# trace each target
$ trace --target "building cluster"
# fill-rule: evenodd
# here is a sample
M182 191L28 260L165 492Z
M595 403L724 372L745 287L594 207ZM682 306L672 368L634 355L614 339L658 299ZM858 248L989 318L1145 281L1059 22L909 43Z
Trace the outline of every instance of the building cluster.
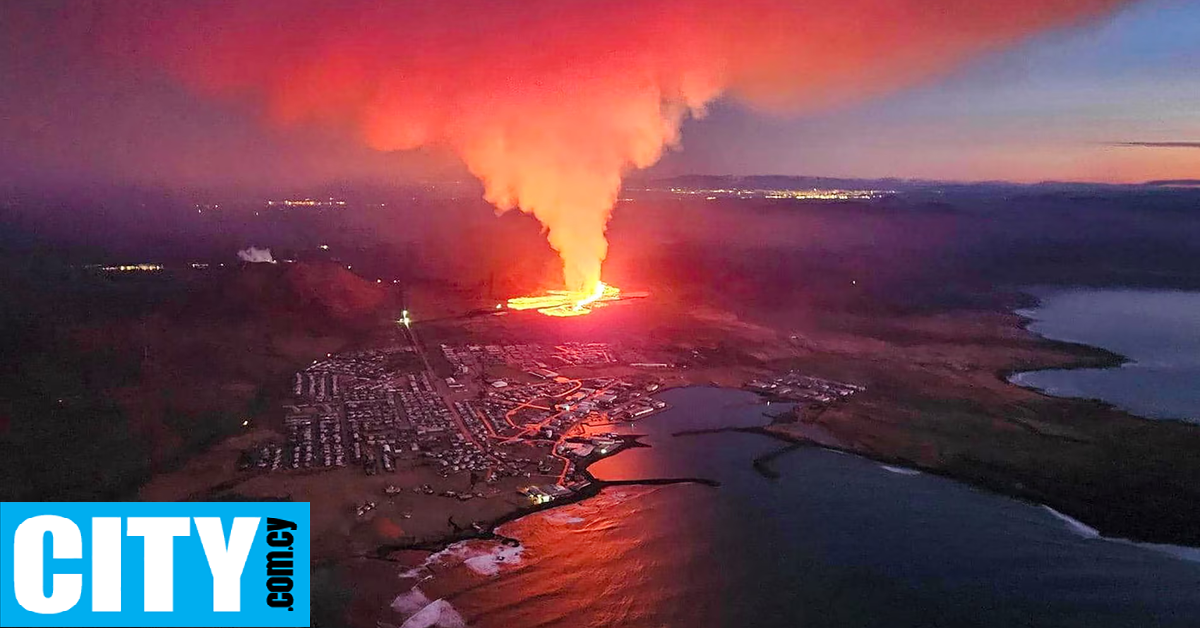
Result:
M752 380L745 385L748 390L785 400L806 402L829 403L865 391L865 387L857 384L839 382L801 374L792 371L784 375L768 380Z
M580 469L587 461L616 452L624 443L612 434L596 436L584 427L636 420L666 408L667 404L650 396L658 389L658 382L607 377L577 379L561 376L554 368L620 363L612 346L599 343L570 343L561 345L443 345L440 349L456 375L446 378L429 371L419 352L403 344L329 355L294 375L291 400L283 407L283 438L260 443L243 453L242 466L263 471L314 470L357 468L368 474L392 472L401 464L421 464L437 468L443 476L469 472L473 482L493 483L505 477L530 478L539 483L523 493L537 504L553 499L588 483ZM497 365L521 369L524 374L509 381L488 379L488 368ZM450 497L477 496L475 490Z
M559 376L553 380L524 386L508 386L500 389L486 388L478 398L462 401L468 413L478 418L487 433L503 438L523 437L552 439L580 423L592 425L636 420L667 407L666 403L649 395L659 387L656 383L642 384L615 378L570 379Z
M244 458L244 464L266 470L332 468L358 465L368 474L395 470L398 460L424 458L447 474L460 471L487 471L492 466L483 452L458 430L451 410L435 385L436 377L420 368L421 361L411 347L391 346L383 348L327 356L294 375L292 403L285 404L284 427L287 441L261 443Z
M552 369L574 366L592 366L617 363L621 361L615 348L607 343L566 343L558 345L521 344L501 345L469 345L457 346L441 345L443 354L459 373L479 372L490 366L508 366L525 371L548 371L552 373Z
M616 434L609 433L592 436L585 438L569 438L558 444L555 450L559 455L572 456L579 458L586 458L594 454L605 455L617 450L623 445L623 441L618 438Z
M519 492L529 498L533 504L544 504L571 493L571 491L559 485L550 484L548 485L536 486L532 485L520 489Z

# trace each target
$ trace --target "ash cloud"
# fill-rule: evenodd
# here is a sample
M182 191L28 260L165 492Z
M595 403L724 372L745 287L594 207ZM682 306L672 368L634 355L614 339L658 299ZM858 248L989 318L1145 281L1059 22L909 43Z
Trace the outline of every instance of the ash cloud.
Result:
M286 2L112 2L92 4L104 53L168 74L195 90L220 97L261 103L268 119L281 124L314 123L353 134L381 152L429 148L451 151L484 183L486 198L501 212L518 209L536 216L562 260L567 288L590 293L607 253L606 228L625 173L653 165L667 149L679 146L681 124L720 97L760 109L804 113L880 95L949 71L965 61L1043 31L1097 18L1126 3L1121 0L847 0L832 3L794 0L608 0L568 0L396 2L290 0Z

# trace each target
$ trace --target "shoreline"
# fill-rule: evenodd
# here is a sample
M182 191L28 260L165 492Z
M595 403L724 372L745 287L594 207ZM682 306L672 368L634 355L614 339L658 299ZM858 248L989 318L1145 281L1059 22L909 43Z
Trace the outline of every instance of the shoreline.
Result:
M1108 409L1130 415L1139 419L1154 422L1171 422L1195 425L1200 424L1200 418L1191 420L1179 417L1156 417L1146 416L1131 408L1127 408L1110 401L1096 397L1059 394L1041 387L1018 381L1019 376L1027 374L1085 370L1096 370L1101 371L1118 370L1137 363L1137 360L1103 347L1080 341L1047 336L1030 328L1037 320L1027 312L1044 306L1041 297L1028 293L1024 293L1033 299L1034 304L1012 309L1011 313L1019 318L1019 328L1044 342L1053 346L1083 349L1100 358L1100 362L1094 363L1083 360L1065 364L1037 368L1021 369L1005 369L996 372L996 376L1005 382L1051 399L1065 399L1089 402Z
M757 473L772 481L783 476L769 464L778 458L802 448L816 448L841 454L848 454L882 465L887 465L939 477L1052 511L1096 532L1096 537L1102 540L1189 550L1200 548L1200 543L1194 545L1176 540L1169 542L1122 535L1098 523L1094 526L1088 522L1090 513L1071 513L1074 509L1048 493L1028 489L1022 485L980 476L973 476L934 466L924 465L905 457L860 450L842 443L828 443L775 429L775 418L763 413L770 422L761 426L734 426L678 431L670 436L689 436L732 432L758 434L784 443L782 447L753 458L750 463ZM610 481L596 479L587 469L598 457L582 463L579 470L589 478L589 484L568 496L546 503L518 509L481 524L477 529L467 525L459 532L432 539L425 539L412 542L382 545L371 552L360 554L360 558L389 561L388 554L411 550L437 552L457 543L472 540L489 540L509 544L517 541L496 532L499 527L528 516L580 502L598 495L607 487L635 485L663 485L688 483L719 487L719 482L704 478L652 478ZM1044 342L1081 349L1108 361L1108 365L1099 367L1084 357L1072 365L1033 370L1071 370L1083 368L1113 368L1125 363L1128 359L1106 349L1036 336ZM1069 399L1093 403L1145 422L1163 421L1135 415L1102 400L1059 397L1022 386L1051 400ZM626 443L609 457L621 454L626 448L650 446L639 442L642 435L624 436ZM711 384L671 383L660 390L708 387L743 390ZM1028 317L1022 316L1021 328L1026 329ZM640 419L648 419L666 410L662 409ZM764 402L771 396L753 393ZM1029 372L1022 370L1005 370L997 373ZM997 374L1001 380L1010 385L1018 385Z
M786 444L782 447L751 459L751 467L766 479L775 480L781 478L782 474L768 465L776 459L803 448L819 449L839 454L850 455L875 463L885 468L890 466L919 474L927 474L979 489L1032 506L1042 508L1062 521L1069 528L1081 536L1111 542L1131 544L1147 550L1165 553L1181 560L1200 563L1200 545L1153 542L1109 534L1046 503L1031 498L1025 494L1010 492L982 482L968 481L954 474L938 468L922 466L903 458L863 453L847 447L822 443L770 429L772 424L763 426L727 427L680 431L672 433L672 437L733 433L759 434Z
M765 424L758 426L733 426L672 432L671 437L731 432L760 434L780 442L782 446L748 460L755 471L771 482L783 476L771 462L802 448L814 447L842 455L850 454L884 467L890 466L916 473L934 475L972 488L1017 501L1046 512L1060 520L1069 532L1091 539L1132 545L1144 550L1191 562L1200 562L1200 543L1189 544L1187 540L1170 535L1169 531L1143 527L1150 535L1129 534L1127 530L1138 530L1137 526L1108 525L1098 513L1116 511L1111 503L1103 509L1079 508L1081 498L1071 496L1070 491L1055 491L1052 487L1030 488L1018 481L1020 474L989 475L982 470L960 469L921 464L903 456L888 455L877 451L860 450L844 443L833 444L782 431L776 427L784 425L768 414L764 395L757 395L751 405L762 405ZM557 507L578 503L595 496L611 486L650 484L697 483L718 486L714 481L697 478L668 478L609 482L596 479L587 469L597 458L580 465L582 471L593 482L574 494L549 503L519 509L486 523L478 530L470 530L423 543L382 546L360 557L403 564L402 557L391 558L393 552L415 549L434 554L470 540L489 541L515 548L524 546L520 539L507 536L497 531L501 526ZM623 436L627 443L611 455L619 455L626 447L649 446L639 441L644 435ZM734 390L742 389L711 384L689 384L680 382L663 388L713 387ZM1112 352L1079 345L1088 355L1112 358ZM1120 413L1146 423L1154 421L1122 412ZM1090 361L1085 353L1079 360L1086 365ZM1061 402L1060 398L1044 395L1052 400ZM1055 343L1043 339L1039 336L1039 342Z
M647 478L628 480L599 480L588 471L588 467L603 457L591 457L580 464L579 469L588 479L588 485L573 492L569 495L549 502L520 508L485 522L479 522L477 527L469 525L454 533L433 539L402 543L379 545L375 550L357 555L361 558L394 562L386 557L393 553L413 550L435 552L443 550L456 543L472 540L492 540L507 544L517 541L496 532L499 527L525 517L556 508L580 502L598 495L606 488L621 486L657 486L679 484L696 484L716 488L720 486L720 482L706 478ZM621 436L623 444L618 450L602 458L611 458L630 448L650 446L640 442L641 435ZM643 420L653 415L647 415L639 420Z
M1050 346L1086 351L1092 358L1082 357L1074 362L1063 364L1032 368L1012 369L1003 369L996 371L996 376L1002 381L1040 394L1044 396L1059 399L1077 399L1105 404L1113 408L1125 411L1101 399L1056 396L1036 388L1015 383L1010 379L1014 376L1023 373L1079 370L1084 369L1097 369L1102 370L1119 368L1134 361L1131 358L1105 348L1080 342L1049 337L1032 330L1030 326L1038 320L1022 312L1042 307L1043 303L1041 297L1027 293L1023 293L1035 300L1032 306L1015 308L1008 312L1019 318L1017 328L1032 335ZM1154 420L1144 417L1138 417L1148 420Z
M945 469L920 465L904 458L861 452L848 447L820 443L798 436L771 429L774 422L759 426L734 426L681 431L672 433L672 437L725 433L748 433L757 434L785 443L781 447L755 457L749 462L755 471L768 480L777 480L783 475L769 465L772 461L803 448L817 448L839 454L849 454L884 467L890 466L918 473L936 476L1026 504L1045 511L1060 521L1066 529L1083 538L1126 544L1188 562L1200 562L1200 547L1178 543L1151 542L1122 536L1113 536L1067 513L1053 505L1054 500L1038 499L1033 492L1013 491L1008 487L978 478L968 479ZM376 551L359 557L401 564L402 560L389 558L390 553L416 549L434 554L466 541L493 541L509 547L523 547L519 539L503 535L496 530L502 526L525 517L583 501L598 495L606 488L618 486L693 483L719 487L718 481L701 478L668 478L607 481L595 479L586 469L594 460L590 460L580 468L592 481L588 486L567 497L547 503L517 510L489 522L479 530L470 530L434 541L411 544L380 546ZM628 443L612 455L618 455L627 447L650 446L638 442L642 435L624 436ZM771 419L764 411L764 418Z
M1165 541L1183 547L1200 547L1200 542L1190 546L1184 540L1152 532L1148 535L1132 533L1131 526L1112 526L1096 521L1098 513L1113 508L1079 508L1079 502L1069 496L1027 487L1014 475L999 478L976 471L958 470L923 464L909 458L856 447L843 442L831 443L774 428L776 421L772 418L769 424L762 426L721 428L680 432L672 436L730 431L761 434L784 443L784 447L755 458L750 464L766 478L777 478L779 473L770 466L771 461L801 447L819 447L827 450L855 455L880 464L891 465L938 476L1033 505L1052 508L1096 528L1104 539L1144 543ZM1060 396L1014 382L1010 378L1020 373L1088 369L1115 369L1131 362L1128 357L1102 347L1042 336L1029 328L1037 320L1022 311L1042 307L1043 298L1028 292L1021 292L1028 300L1002 312L1016 317L1016 328L1031 335L1048 348L1061 350L1074 356L1070 362L1042 367L1005 368L993 371L993 375L1006 385L1020 388L1052 402L1067 400L1084 403L1147 423L1175 422L1140 416L1102 399ZM384 553L406 549L440 550L456 542L474 539L504 539L494 531L506 523L562 505L577 503L599 494L605 487L624 484L708 483L702 478L651 478L613 483L597 480L586 469L595 460L589 460L579 468L590 481L588 486L570 495L548 503L518 509L490 521L481 522L481 531L469 529L439 538L389 546ZM703 383L676 380L663 382L660 392L698 386L744 390L715 382ZM628 446L647 446L630 437L628 443L612 455L620 454ZM670 407L654 411L638 420L650 419ZM1035 431L1042 438L1058 438L1062 436ZM771 400L770 395L754 393L759 400Z
M953 481L1030 505L1047 509L1095 532L1095 537L1105 541L1126 542L1141 545L1155 545L1200 550L1200 544L1193 545L1180 542L1165 543L1110 534L1103 528L1098 528L1067 513L1043 497L1035 497L1035 492L1015 490L995 482L979 479L968 479L949 471L939 468L919 465L908 459L861 452L848 447L818 443L804 438L763 428L731 428L709 430L705 433L731 432L754 433L773 438L791 445L756 458L752 463L759 472L758 462L761 457L773 459L804 447L816 448L836 453L852 455L882 465L892 466Z

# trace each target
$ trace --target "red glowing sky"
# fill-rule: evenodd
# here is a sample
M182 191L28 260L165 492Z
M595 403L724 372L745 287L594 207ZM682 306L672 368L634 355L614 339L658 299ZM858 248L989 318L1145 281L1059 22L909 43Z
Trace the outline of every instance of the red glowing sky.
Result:
M653 158L659 140L674 140L673 120L613 128L578 100L615 110L595 93L644 95L645 82L684 93L684 104L723 89L706 119L684 123L684 151L669 151L658 173L777 173L967 179L1136 181L1195 177L1200 170L1200 150L1114 146L1108 142L1194 140L1200 131L1193 104L1200 93L1194 70L1200 60L1200 10L1172 0L1129 3L1113 19L1109 2L848 2L829 7L793 2L743 2L738 10L710 2L613 2L598 10L585 3L471 3L280 2L178 4L178 2L44 2L9 5L0 32L10 44L0 49L0 182L118 181L172 186L269 188L329 181L401 182L416 177L459 176L461 161L446 147L462 152L472 113L502 114L517 123L535 120L569 157L596 137L622 140L627 147L602 159ZM539 106L550 101L578 114L561 126ZM438 146L400 154L373 150L433 139ZM639 120L654 112L653 99L623 100ZM497 176L496 201L509 200L512 175ZM477 161L488 162L488 147L475 147ZM756 112L771 106L784 117Z
M312 124L352 137L379 151L441 150L456 156L484 185L486 198L501 211L516 209L535 215L562 261L565 287L589 294L599 281L607 249L605 230L626 173L651 166L680 141L681 125L721 97L755 109L801 113L822 111L875 97L939 75L983 53L1009 46L1041 31L1096 18L1124 3L1119 0L1016 0L982 3L972 0L844 0L834 5L780 0L646 0L417 3L358 0L333 3L293 0L286 2L200 3L103 3L92 5L81 30L100 56L145 72L161 72L205 97L262 104L266 120L281 125ZM73 8L70 23L80 24L79 10Z
M607 66L701 67L728 89L707 120L685 124L684 152L669 152L660 172L765 173L970 179L1134 181L1195 176L1200 169L1200 150L1114 148L1106 142L1193 140L1200 134L1193 104L1200 95L1200 8L1175 0L1128 3L1113 20L1106 2L950 2L739 3L740 10L709 2L611 2L600 12L583 3L372 3L257 2L191 3L185 15L170 2L13 2L0 22L0 51L0 182L109 181L196 187L273 187L329 181L399 182L422 176L457 176L460 161L440 149L380 154L362 141L365 136L382 145L413 140L417 125L384 120L364 130L368 110L348 111L367 76L393 69L434 71L442 92L406 92L407 109L423 109L419 96L445 96L445 88L478 94L507 86L493 71L548 60L589 72ZM271 117L321 116L343 125L262 125ZM748 97L759 105L790 104L787 117L765 116L745 106ZM232 87L226 98L197 98L191 84ZM477 62L466 91L456 69L465 59ZM476 97L463 92L455 107L438 107L456 117ZM813 105L842 104L813 112Z

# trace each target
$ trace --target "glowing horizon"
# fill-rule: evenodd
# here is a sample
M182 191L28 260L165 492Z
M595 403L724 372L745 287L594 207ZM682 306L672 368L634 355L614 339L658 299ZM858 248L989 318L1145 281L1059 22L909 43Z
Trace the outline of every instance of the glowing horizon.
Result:
M810 114L880 97L949 73L981 55L1018 44L1033 35L1112 13L1131 0L1005 0L1002 7L968 0L949 0L937 11L921 0L869 0L831 5L775 0L749 0L733 5L715 0L644 0L611 6L606 3L531 0L519 6L470 2L400 3L347 0L339 3L249 3L231 11L224 3L164 3L151 13L138 3L125 10L105 10L98 49L134 67L166 73L194 91L223 99L257 99L272 124L318 123L382 152L432 149L453 155L483 184L484 198L500 212L521 211L535 216L561 260L565 289L582 302L597 287L608 251L607 228L626 174L656 165L667 151L679 148L685 121L706 116L711 106L726 99L762 111ZM870 37L848 37L847 24L872 24Z

